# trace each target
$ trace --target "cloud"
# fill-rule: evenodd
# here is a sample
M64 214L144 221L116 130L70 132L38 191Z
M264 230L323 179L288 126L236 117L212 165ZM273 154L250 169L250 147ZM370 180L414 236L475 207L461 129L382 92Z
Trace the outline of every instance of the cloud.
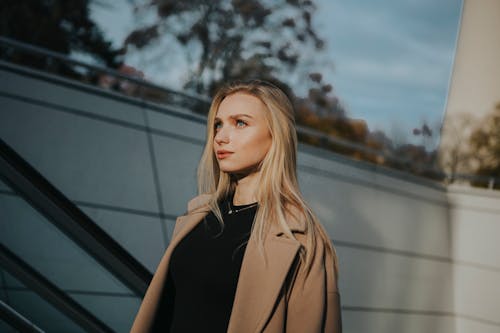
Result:
M449 80L451 73L460 16L461 0L447 0L437 1L423 0L377 1L359 0L353 1L331 0L318 2L317 20L321 31L328 32L327 42L329 57L335 63L335 72L325 73L325 77L333 82L337 93L348 107L352 116L366 119L369 124L389 124L395 121L402 124L409 124L419 122L423 119L441 119L444 109Z

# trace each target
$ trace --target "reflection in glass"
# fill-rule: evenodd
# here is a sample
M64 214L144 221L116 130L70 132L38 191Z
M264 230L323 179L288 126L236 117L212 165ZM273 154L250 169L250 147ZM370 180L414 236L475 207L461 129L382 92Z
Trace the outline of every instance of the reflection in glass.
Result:
M127 288L76 244L67 237L23 200L16 196L0 193L0 240L7 248L60 289L66 293L108 326L117 331L125 331L130 327L132 319L138 308L140 300ZM7 278L6 285L13 288L7 290L7 295L12 294L27 304L33 296L31 292L27 292L16 282Z
M62 314L48 302L29 289L8 273L0 269L0 275L4 282L3 291L0 296L0 299L38 327L47 332L83 332L85 331L68 318ZM0 330L2 332L16 332L12 329L9 331ZM0 329L3 327L0 323Z
M60 0L40 3L29 8L14 4L11 17L3 26L2 36L55 51L66 56L61 58L1 43L3 59L47 70L107 89L150 101L179 106L204 114L208 109L209 96L224 82L237 79L260 78L273 82L289 93L295 105L300 140L356 159L386 166L441 180L445 176L437 166L437 148L449 77L451 70L462 0L451 0L444 5L438 2L404 2L397 5L388 2L298 1L197 1L181 2L144 0L103 2L83 1L71 8ZM35 19L27 22L42 31L34 36L28 33L30 26L14 29L24 16L37 17L40 12L59 13L50 16L51 22L40 26ZM75 60L101 67L85 65Z

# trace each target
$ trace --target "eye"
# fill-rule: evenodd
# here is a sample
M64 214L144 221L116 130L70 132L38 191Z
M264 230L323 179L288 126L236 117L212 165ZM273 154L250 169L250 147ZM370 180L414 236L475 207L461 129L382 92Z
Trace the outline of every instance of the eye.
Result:
M214 127L215 131L216 131L222 127L222 123L219 121L214 123Z
M244 127L248 124L246 122L240 119L236 120L236 126L239 127Z

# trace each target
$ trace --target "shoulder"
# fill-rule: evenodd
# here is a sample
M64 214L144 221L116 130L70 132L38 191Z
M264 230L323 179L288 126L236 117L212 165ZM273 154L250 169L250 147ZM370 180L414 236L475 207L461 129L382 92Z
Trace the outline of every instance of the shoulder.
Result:
M338 274L338 260L334 246L327 231L319 220L314 216L307 217L304 211L294 207L288 210L288 214L287 222L290 227L296 241L298 241L304 250L305 256L309 259L304 262L307 270L313 267L322 271L326 271L330 283L328 287L329 290L337 290L336 282Z
M196 196L190 200L189 201L187 205L187 212L188 214L194 211L196 211L207 206L209 203L213 195L211 194L202 194L197 196Z
M305 255L301 258L299 266L300 269L305 271L305 276L311 279L319 278L319 281L326 281L326 290L330 292L338 292L338 260L335 249L330 239L324 236L323 232L313 231L313 237L307 234L296 234L294 235L305 250ZM312 272L316 272L316 274L309 275ZM309 256L309 260L307 260L308 254Z
M287 205L284 211L285 219L286 224L291 232L295 234L306 234L308 231L308 227L304 212L300 210L300 209L296 207L291 205ZM277 224L272 225L273 230L277 235L281 235L285 233L282 227Z

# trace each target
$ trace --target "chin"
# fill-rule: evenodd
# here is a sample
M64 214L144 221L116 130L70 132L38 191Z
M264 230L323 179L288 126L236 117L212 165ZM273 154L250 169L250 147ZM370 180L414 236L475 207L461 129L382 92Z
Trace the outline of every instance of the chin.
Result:
M245 175L250 174L257 171L256 167L254 165L250 166L239 167L231 166L233 167L220 165L219 166L220 171L230 174L237 175Z
M231 168L225 167L227 168L221 167L219 167L220 171L230 174L237 173L239 173L241 170L237 168Z
M235 166L235 163L231 163L231 161L228 161L223 160L219 161L219 169L224 172L229 173L235 172L241 169L241 168L237 163Z

